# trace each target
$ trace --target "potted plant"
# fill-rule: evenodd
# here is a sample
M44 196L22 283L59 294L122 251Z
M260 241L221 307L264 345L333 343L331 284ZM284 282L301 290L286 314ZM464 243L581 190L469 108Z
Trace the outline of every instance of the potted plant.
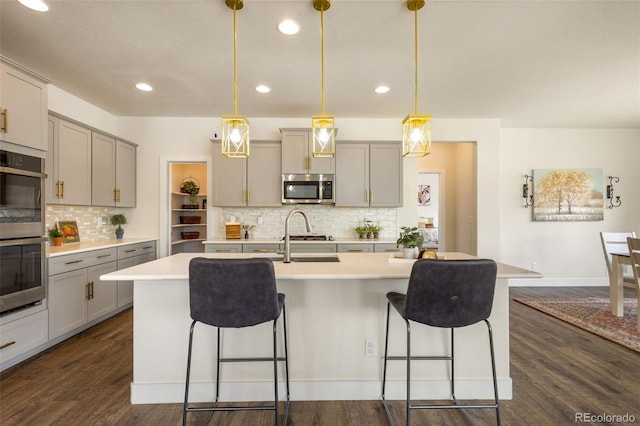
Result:
M424 239L420 232L418 232L417 227L401 227L402 230L399 237L397 241L397 247L403 246L403 258L417 258L417 256L419 249L422 245Z
M359 226L355 228L355 232L358 234L359 238L359 239L363 239L366 234L367 234L367 230L366 226Z
M188 194L190 203L192 204L197 204L197 197L196 197L199 192L200 186L193 180L189 179L182 182L179 190L183 193Z
M52 240L54 246L61 246L63 241L63 235L61 231L54 227L55 228L52 228L48 229L48 234L49 236Z
M117 226L116 230L115 231L117 240L118 239L122 239L123 237L123 233L124 231L121 226L127 223L126 217L122 214L114 214L111 218L111 225L116 226Z
M379 238L379 234L382 229L383 228L377 225L370 225L370 229L373 235L374 240Z

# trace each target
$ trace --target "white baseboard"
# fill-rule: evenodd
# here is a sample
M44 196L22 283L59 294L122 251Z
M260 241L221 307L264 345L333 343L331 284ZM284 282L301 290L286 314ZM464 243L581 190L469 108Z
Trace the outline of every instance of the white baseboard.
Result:
M549 278L542 277L544 278L529 279L509 278L509 287L597 287L595 286L604 287L609 287L609 282L608 278Z
M381 398L381 381L316 381L312 382L290 382L291 401L370 400L377 400ZM184 402L184 383L159 383L141 384L131 383L131 404L180 403ZM240 402L273 400L274 392L273 384L269 382L221 382L220 401L229 401ZM450 386L447 380L414 380L411 387L412 399L448 399L450 395ZM461 399L493 399L493 385L491 380L465 380L461 379L456 381L456 398ZM215 399L215 382L204 383L200 382L190 384L189 402L209 402ZM389 380L387 384L386 397L390 400L401 400L406 398L406 385L404 380ZM505 400L512 399L512 379L498 379L499 398ZM285 400L285 383L279 382L279 400Z

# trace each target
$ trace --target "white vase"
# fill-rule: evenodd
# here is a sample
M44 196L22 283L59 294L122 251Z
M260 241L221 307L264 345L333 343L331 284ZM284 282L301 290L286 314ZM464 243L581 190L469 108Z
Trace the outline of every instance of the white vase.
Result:
M418 253L418 249L417 247L409 248L403 247L402 251L403 257L403 258L408 259L413 259L417 258Z

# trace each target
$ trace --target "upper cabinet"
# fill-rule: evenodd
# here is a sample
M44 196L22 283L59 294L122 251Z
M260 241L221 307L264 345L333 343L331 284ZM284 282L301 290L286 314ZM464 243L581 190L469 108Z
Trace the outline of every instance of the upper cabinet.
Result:
M335 170L335 158L314 158L312 155L312 137L310 129L280 129L282 137L282 174L334 174Z
M402 148L400 143L336 143L336 206L345 207L397 207L402 206Z
M136 145L119 140L114 137L94 130L56 115L48 115L48 139L49 147L45 163L47 176L46 183L46 198L48 204L85 205L123 207L136 207Z
M47 176L46 181L46 199L49 204L84 205L91 205L91 130L51 115L48 120L48 139L49 147L45 163Z
M47 137L47 81L41 77L20 68L16 65L9 62L6 58L0 57L0 140L44 151L48 149Z
M128 143L118 140L113 137L92 131L92 205L101 206L135 207L136 197L136 147Z
M229 158L221 155L221 143L213 143L213 180L211 205L224 207L251 206L261 207L274 206L281 206L281 147L280 143L271 143L255 142L250 145L250 158Z

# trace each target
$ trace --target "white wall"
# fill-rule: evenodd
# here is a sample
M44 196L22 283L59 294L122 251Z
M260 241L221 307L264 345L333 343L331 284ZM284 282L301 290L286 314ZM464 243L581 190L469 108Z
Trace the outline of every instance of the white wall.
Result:
M531 269L533 262L544 276L544 280L536 280L536 284L543 285L561 284L569 285L578 283L600 285L607 285L608 279L599 235L601 231L640 231L640 129L502 129L500 154L501 176L500 212L501 232L499 257L503 262ZM522 187L525 175L539 168L602 168L604 177L611 175L618 176L620 181L615 187L615 194L622 197L622 206L614 209L605 208L604 221L586 222L532 222L532 208L523 208Z

